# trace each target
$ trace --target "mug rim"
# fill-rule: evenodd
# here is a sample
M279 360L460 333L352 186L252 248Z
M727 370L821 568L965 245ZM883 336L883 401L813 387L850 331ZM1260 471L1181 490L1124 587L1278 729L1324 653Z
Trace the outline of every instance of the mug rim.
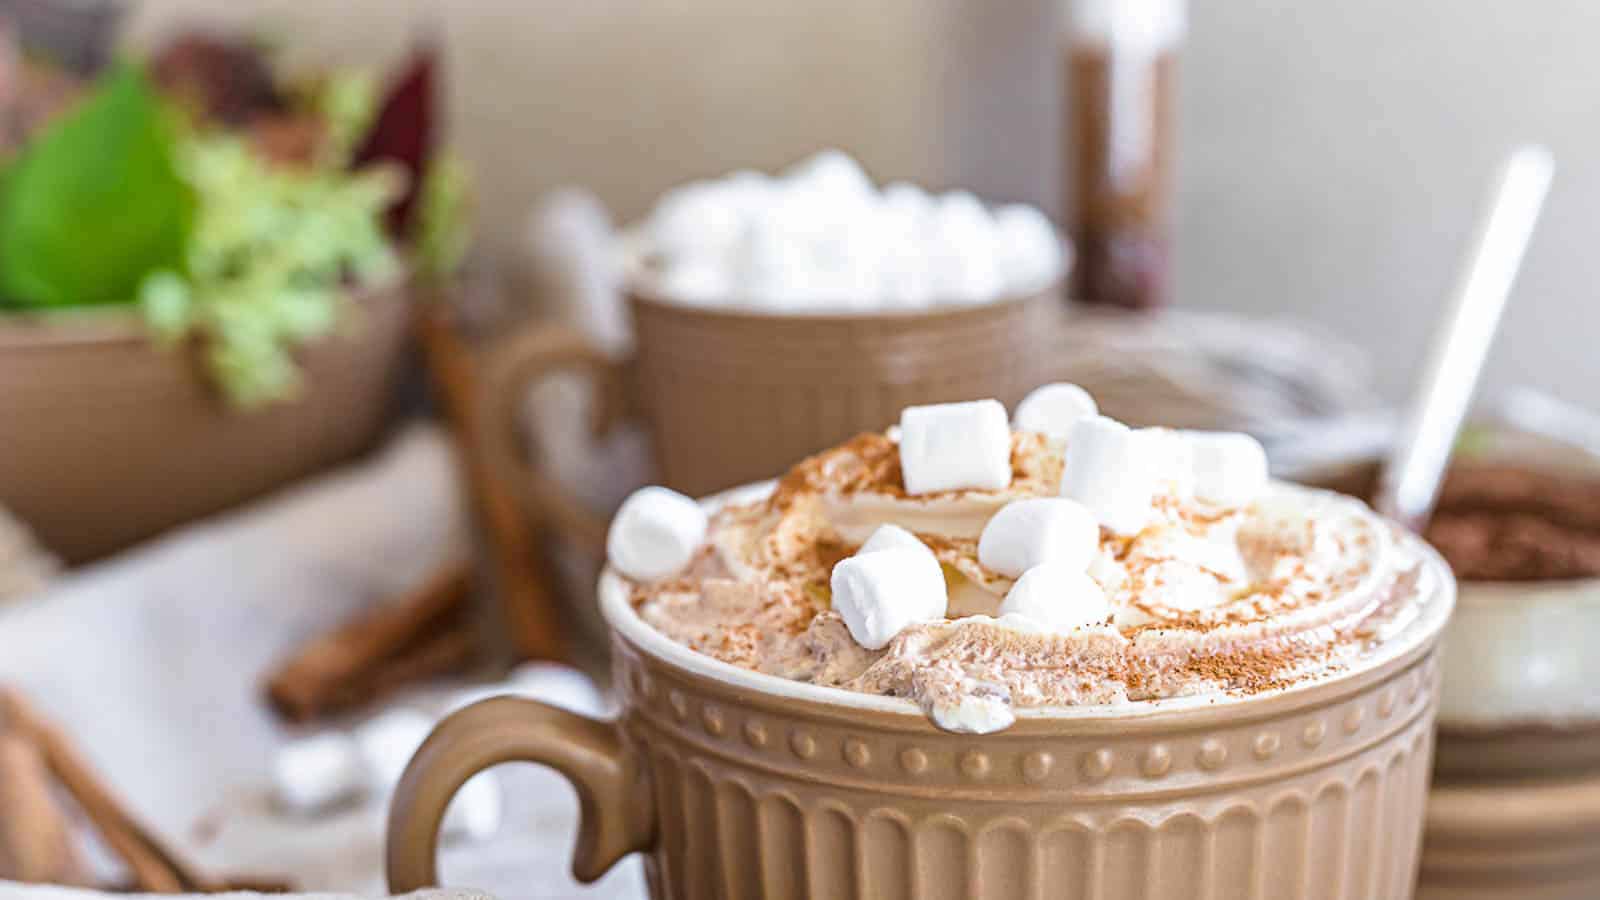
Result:
M1456 582L1448 566L1433 548L1407 531L1400 538L1410 544L1432 576L1438 594L1415 619L1356 664L1300 681L1290 686L1248 694L1227 691L1120 703L1021 707L1013 710L1018 722L1037 720L1056 722L1115 720L1124 722L1200 712L1229 713L1246 704L1267 712L1344 686L1353 689L1422 655L1437 641L1456 605ZM597 590L600 610L611 631L638 650L659 662L726 687L751 691L772 699L796 701L849 711L888 715L912 725L926 725L929 717L913 700L797 681L732 665L692 649L672 639L645 622L629 602L629 582L607 562L601 573ZM699 500L710 512L726 504L754 502L767 497L777 483L771 480L733 488Z
M817 325L856 325L873 322L939 321L979 315L1044 299L1063 298L1067 280L1065 274L1029 292L1007 292L987 301L975 303L944 303L913 309L880 309L853 311L834 309L779 311L732 305L703 305L671 299L663 293L635 280L624 285L624 294L629 300L655 308L733 322L761 322L788 321Z

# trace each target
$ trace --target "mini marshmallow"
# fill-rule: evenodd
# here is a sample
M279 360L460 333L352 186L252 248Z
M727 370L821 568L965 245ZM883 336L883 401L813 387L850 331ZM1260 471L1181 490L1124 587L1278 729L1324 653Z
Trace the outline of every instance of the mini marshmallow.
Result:
M1186 432L1162 427L1149 427L1135 430L1136 437L1144 443L1156 482L1156 490L1179 499L1188 499L1194 496L1194 464L1192 442Z
M694 500L663 487L649 486L636 491L623 503L611 525L607 539L607 551L611 564L624 575L637 580L653 580L677 573L689 562L704 541L708 525L708 515Z
M1195 497L1203 502L1227 508L1246 507L1259 496L1268 484L1268 464L1266 454L1260 442L1246 434L1234 432L1208 432L1195 431L1186 433L1191 450Z
M997 234L998 260L1002 275L1014 292L1043 289L1058 277L1064 267L1062 243L1049 219L1038 208L1014 203L995 210L994 223Z
M1106 623L1111 615L1111 609L1103 590L1082 568L1056 563L1048 563L1028 569L1004 598L999 610L1002 616L1019 615L1058 633L1064 633L1073 629Z
M875 552L895 548L908 548L921 550L931 554L931 550L911 532L895 524L887 523L877 528L857 552L857 555Z
M948 608L948 596L942 568L927 548L894 547L847 558L834 565L831 578L832 603L843 619L853 639L865 649L880 649L909 625L943 618Z
M516 694L589 716L602 716L609 714L611 705L590 676L575 668L564 664L544 661L522 663L511 671L508 682Z
M319 812L359 795L367 783L357 744L347 735L333 731L293 741L279 750L273 764L273 778L276 797L283 807L295 813L308 814Z
M1071 427L1077 420L1098 414L1097 406L1091 395L1080 386L1068 383L1052 383L1034 389L1019 403L1013 416L1013 427L1019 430L1039 432L1056 441L1065 441Z
M694 258L686 258L666 263L656 285L662 293L679 301L707 306L717 305L726 301L734 292L732 279L725 267L714 261Z
M838 150L826 150L800 162L775 178L748 171L680 186L664 194L642 227L634 229L628 256L656 279L655 288L664 296L684 303L717 307L738 305L775 312L915 310L939 304L978 304L1034 292L1058 278L1067 265L1066 250L1048 219L1035 208L1013 205L991 210L968 190L932 195L912 184L895 181L879 191L857 162Z
M369 789L376 795L385 795L395 787L413 755L431 732L435 723L432 717L415 710L395 707L370 719L354 730L353 736L363 761Z
M883 210L891 216L899 217L919 224L933 213L934 200L926 191L914 183L903 181L895 181L884 186L882 193Z
M912 495L959 489L1000 490L1009 486L1011 479L1011 442L1005 407L996 400L987 400L908 407L901 414L899 452L905 490Z
M1106 417L1097 415L1077 420L1070 428L1061 485L1061 496L1076 500L1092 511L1101 525L1119 535L1135 535L1149 522L1154 512L1153 500L1157 484L1149 441L1121 423Z
M1087 568L1087 573L1101 588L1108 597L1116 594L1127 583L1129 576L1127 568L1111 549L1107 549L1096 554Z
M648 228L656 252L667 259L714 257L731 251L746 226L747 211L739 196L722 182L696 181L675 188L663 195L650 216Z
M355 730L354 739L363 763L367 788L373 797L386 798L396 787L410 760L436 725L432 718L416 710L398 708L386 711L370 719ZM445 835L479 841L492 837L499 827L502 813L501 794L496 774L486 771L473 776L460 788L448 807L443 826Z
M502 794L498 778L493 771L483 771L469 778L457 792L447 809L442 828L445 836L462 838L474 842L482 842L491 838L499 831L503 812Z
M968 680L961 686L961 693L951 701L933 703L928 711L931 720L937 727L950 732L968 734L986 734L1004 730L1014 723L1015 717L1011 707L1009 690L1003 685L989 682L975 682Z
M1049 562L1084 571L1099 548L1099 526L1094 514L1081 504L1066 498L1032 498L1012 502L1004 507L989 520L981 534L978 546L978 561L987 569L1014 579L1038 565Z
M831 148L823 150L796 164L784 173L785 180L817 191L824 194L839 196L863 197L874 193L873 183L854 158L840 150Z
M993 219L980 201L969 192L959 191L941 196L936 203L929 226L928 266L938 300L958 304L975 304L993 300L1009 291L994 251L997 241Z

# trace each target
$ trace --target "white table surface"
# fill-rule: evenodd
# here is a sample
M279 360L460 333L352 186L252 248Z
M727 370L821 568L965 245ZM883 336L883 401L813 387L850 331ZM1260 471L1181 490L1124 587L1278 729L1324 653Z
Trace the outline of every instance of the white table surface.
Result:
M40 594L0 610L0 680L22 687L38 708L62 725L143 820L157 828L175 847L220 872L291 876L299 889L381 893L382 809L376 804L317 820L291 820L270 804L269 768L277 747L298 734L275 721L260 700L259 679L275 660L365 605L404 589L465 545L466 524L449 445L435 428L418 425L405 430L373 458L227 515L195 525L60 579ZM446 846L440 863L446 885L487 889L507 900L526 898L642 897L645 889L638 860L627 861L591 889L575 885L567 871L576 818L576 798L552 772L526 766L503 768L507 817L498 837L484 844ZM439 691L407 701L438 706Z

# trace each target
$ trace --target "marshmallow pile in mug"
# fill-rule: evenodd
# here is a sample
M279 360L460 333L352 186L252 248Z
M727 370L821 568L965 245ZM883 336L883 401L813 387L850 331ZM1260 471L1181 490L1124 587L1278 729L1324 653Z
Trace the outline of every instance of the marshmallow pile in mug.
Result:
M683 185L665 194L645 221L630 232L630 252L640 263L642 282L662 299L700 306L737 306L781 312L875 312L985 303L1038 292L1050 286L1065 271L1064 246L1048 219L1035 207L1008 204L991 212L972 193L959 190L935 196L908 182L894 182L879 191L851 156L828 149L774 177L749 171Z
M1037 389L1021 402L1011 422L999 401L988 400L909 407L902 412L897 434L904 490L912 496L948 491L1000 491L1011 486L1011 430L1039 432L1065 453L1059 496L1020 498L1000 508L986 523L978 542L978 562L987 570L1014 581L999 607L999 624L1027 631L1061 632L1112 623L1113 614L1101 583L1093 575L1103 531L1123 537L1139 534L1157 518L1156 498L1166 494L1216 510L1248 507L1268 485L1267 458L1259 442L1245 434L1131 427L1099 414L1092 397L1074 384L1052 384ZM945 576L933 552L911 532L890 523L880 527L854 555L838 562L831 574L832 603L858 645L879 650L912 624L945 619L949 605ZM620 509L607 539L611 564L624 575L644 582L681 572L705 541L709 521L703 508L692 499L658 486L636 492Z

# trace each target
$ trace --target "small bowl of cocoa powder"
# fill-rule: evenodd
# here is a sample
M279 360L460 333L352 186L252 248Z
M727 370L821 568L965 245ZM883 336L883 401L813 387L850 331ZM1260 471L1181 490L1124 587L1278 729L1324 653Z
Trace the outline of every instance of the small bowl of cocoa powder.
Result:
M1425 537L1447 559L1458 579L1460 600L1444 639L1436 771L1440 777L1482 777L1584 769L1600 772L1600 646L1600 454L1577 445L1491 421L1473 424L1458 446ZM1293 479L1370 500L1376 488L1378 461L1370 457L1299 472Z

